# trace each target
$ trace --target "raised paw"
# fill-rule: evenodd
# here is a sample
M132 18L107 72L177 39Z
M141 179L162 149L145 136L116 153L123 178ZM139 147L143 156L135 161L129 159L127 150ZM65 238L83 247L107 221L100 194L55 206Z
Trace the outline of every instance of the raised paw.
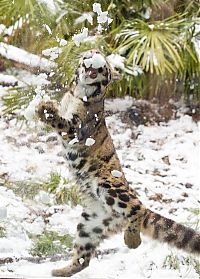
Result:
M124 232L124 241L127 246L131 249L135 249L141 244L141 240L139 232L136 232L130 229L132 228L128 227Z
M47 123L51 122L53 118L55 118L58 113L58 110L56 102L50 101L44 102L46 101L41 101L37 107L36 109L36 113L41 121Z

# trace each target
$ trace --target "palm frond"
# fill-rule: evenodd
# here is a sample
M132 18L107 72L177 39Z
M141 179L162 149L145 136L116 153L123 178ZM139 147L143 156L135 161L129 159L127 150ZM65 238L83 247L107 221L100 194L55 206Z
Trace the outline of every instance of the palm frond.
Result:
M197 56L194 49L189 44L189 40L185 40L194 24L194 22L181 18L173 17L163 21L157 21L152 23L148 23L142 20L137 19L133 21L127 21L115 32L119 34L116 37L116 51L120 53L125 50L128 65L133 65L135 64L142 67L145 72L155 73L158 75L162 75L179 71L180 73L184 73L184 65L185 61L183 58L183 46L186 54L190 56L190 61L197 63Z

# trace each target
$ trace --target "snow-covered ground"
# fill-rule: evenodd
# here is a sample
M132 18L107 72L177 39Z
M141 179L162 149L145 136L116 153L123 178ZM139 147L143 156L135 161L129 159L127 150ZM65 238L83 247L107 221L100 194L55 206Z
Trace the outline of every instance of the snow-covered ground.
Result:
M70 178L65 161L62 156L62 150L55 133L45 131L41 129L42 125L38 125L22 126L14 120L9 121L1 116L0 121L0 227L6 227L6 236L0 238L0 278L7 276L22 276L43 278L50 276L51 269L67 264L63 260L55 262L47 260L39 264L23 260L2 264L2 259L9 258L16 259L29 257L33 243L29 235L41 235L45 230L57 232L62 235L66 233L74 235L79 216L82 209L80 205L73 207L69 205L55 205L53 196L49 194L39 193L32 201L23 199L15 194L12 190L7 188L5 182L43 181L49 179L50 173L55 172L66 178ZM106 118L107 123L128 181L138 191L138 195L145 205L166 216L195 228L198 216L191 211L199 208L200 154L200 123L193 122L191 116L181 115L179 119L152 126L142 126L135 127L121 122L120 113L116 108L126 109L131 103L130 99L121 100L117 99L111 104L116 112ZM156 242L143 237L141 245L135 250L128 250L123 241L123 235L119 234L103 242L99 248L101 250L116 248L118 252L96 257L91 261L91 265L73 278L181 278L200 278L192 263L193 259L181 251L173 250L165 245ZM171 259L172 264L177 261L176 270L166 263L166 259ZM111 106L108 100L107 107L109 110Z

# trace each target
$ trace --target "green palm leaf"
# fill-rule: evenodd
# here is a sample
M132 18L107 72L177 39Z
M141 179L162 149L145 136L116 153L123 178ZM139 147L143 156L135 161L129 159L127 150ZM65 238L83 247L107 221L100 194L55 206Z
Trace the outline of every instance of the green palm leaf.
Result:
M139 19L131 21L127 21L115 32L119 34L116 37L116 51L121 52L126 48L127 65L135 64L141 66L144 71L147 72L159 74L178 72L182 73L184 69L183 48L186 52L185 55L190 55L190 60L196 63L197 57L194 47L192 48L189 44L189 40L185 40L194 24L194 22L188 20L183 17L181 18L173 17L161 22L157 21L151 24Z

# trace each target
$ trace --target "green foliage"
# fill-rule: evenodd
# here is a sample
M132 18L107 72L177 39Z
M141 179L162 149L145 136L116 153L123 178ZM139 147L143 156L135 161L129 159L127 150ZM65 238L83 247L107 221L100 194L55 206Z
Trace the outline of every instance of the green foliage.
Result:
M187 226L188 224L189 226L194 228L195 230L199 230L200 226L200 208L189 208L188 210L194 217L195 215L195 221L193 222L187 222Z
M23 199L27 199L34 200L35 197L41 190L46 191L53 194L55 198L55 201L59 204L65 204L69 203L73 206L76 206L77 204L81 204L81 200L79 192L77 186L73 184L69 181L67 179L63 179L60 174L56 173L57 172L52 172L50 175L50 179L47 181L41 181L37 182L33 181L21 181L11 182L7 181L4 183L7 188L12 189L14 193L18 196L22 197Z
M6 236L6 229L5 228L0 226L0 238L2 238Z
M20 198L34 200L35 196L39 193L40 190L44 190L43 183L30 181L21 181L11 182L7 181L4 183L7 188L12 189L12 190L16 195L22 197Z
M163 267L166 268L177 270L181 273L181 266L185 266L188 269L184 268L184 274L180 274L181 278L183 276L186 278L189 273L191 269L191 266L200 276L200 263L198 260L191 256L186 256L178 257L176 254L172 253L171 254L167 256L164 262Z
M52 172L50 175L50 181L44 184L44 189L55 195L56 202L59 204L63 204L68 203L70 202L72 206L76 206L77 204L81 204L81 200L80 195L78 189L76 185L71 185L69 181L67 179L63 179L58 173Z
M182 274L181 273L181 277L184 275L185 279L187 276L187 272L188 274L191 269L192 266L199 275L200 275L200 263L198 259L191 255L187 256L178 256L174 253L171 252L171 254L167 256L162 266L166 268L178 270L180 273L181 269L181 265L186 267L188 268L184 270L186 274ZM190 227L192 227L196 230L198 230L199 229L200 219L199 220L200 214L200 209L198 208L191 208L187 210L192 213L192 217L191 219L195 218L195 221L193 222L186 222L186 225Z
M56 61L58 67L51 79L52 88L46 88L47 92L55 91L56 88L71 87L73 83L73 74L81 53L91 48L99 48L107 55L111 53L120 53L125 59L125 69L121 71L122 79L109 87L109 96L123 96L127 94L137 97L149 97L148 88L152 88L152 92L163 86L165 79L178 79L177 86L173 86L180 92L180 88L186 98L192 97L199 98L200 86L200 60L195 45L195 40L200 39L200 32L196 31L200 23L199 16L200 12L199 1L195 0L174 1L170 0L138 0L134 1L126 0L100 0L102 11L107 11L113 20L110 26L101 35L97 35L97 25L96 14L93 18L93 26L86 20L75 25L75 20L84 14L92 11L93 0L85 2L80 0L68 1L54 1L57 8L53 12L45 5L36 0L0 0L0 14L2 18L2 23L8 27L13 25L13 31L11 35L6 35L6 42L26 49L34 53L41 54L42 50L50 47L59 46L59 40L63 38L67 41L67 45L62 48L62 52ZM9 91L7 95L2 98L6 108L5 113L15 112L23 105L27 106L34 94L34 88L18 88L13 91ZM90 35L95 39L83 43L78 48L72 40L72 36L80 31L84 27L88 27ZM137 65L144 71L136 76L133 73ZM162 82L152 84L151 75L157 76L157 80ZM5 40L3 33L1 40ZM24 24L19 24L21 19ZM145 16L147 10L149 15ZM51 29L49 34L48 27Z
M14 112L24 108L27 107L27 106L33 98L35 94L34 88L31 86L27 86L29 87L21 87L9 88L6 95L2 96L2 100L4 105L3 109L3 113L6 114L14 113Z
M175 17L161 21L157 21L153 23L149 23L138 19L126 22L115 31L117 33L116 38L118 48L116 50L120 52L125 51L127 52L127 64L140 65L145 72L155 73L158 75L164 75L166 72L171 74L178 71L182 74L184 70L185 57L189 56L189 62L193 65L189 68L194 71L197 69L199 70L199 65L197 55L191 42L192 34L191 29L194 29L195 21L189 21L183 18L181 19Z
M72 246L73 237L68 234L61 236L57 234L59 233L53 232L46 232L42 235L37 237L38 238L33 237L34 244L30 251L30 253L34 256L51 256L56 254L65 253L67 248L71 248Z

